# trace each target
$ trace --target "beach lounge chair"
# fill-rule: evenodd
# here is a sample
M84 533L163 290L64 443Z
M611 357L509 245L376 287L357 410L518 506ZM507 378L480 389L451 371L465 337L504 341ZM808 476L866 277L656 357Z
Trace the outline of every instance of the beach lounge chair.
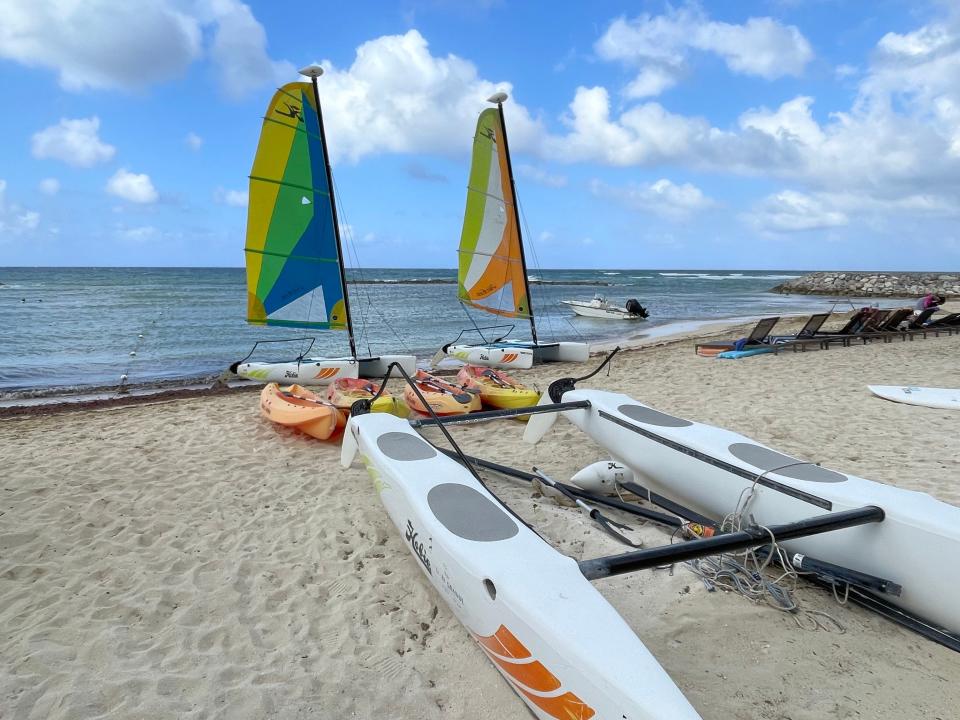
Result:
M928 322L933 313L938 311L940 307L930 307L910 319L907 328L903 334L906 339L913 340L917 335L921 335L926 338L929 331L938 337L942 330L952 335L951 328L943 328L937 325L936 321Z
M754 346L765 342L773 328L781 318L779 316L775 317L764 318L758 321L756 325L744 340L743 346ZM722 352L733 349L738 341L726 341L696 344L695 351L698 355L707 356L714 356Z
M811 315L802 328L795 335L769 336L766 341L769 343L781 344L803 339L814 338L818 333L820 328L829 317L831 313L821 313Z
M833 330L821 330L814 334L821 336L831 336L848 335L859 330L862 326L866 318L870 316L875 310L871 308L861 308L854 313L841 328Z
M853 329L846 333L832 333L823 337L825 343L824 347L829 347L830 344L838 342L847 347L856 339L860 339L864 344L872 338L877 337L880 332L879 328L885 325L891 317L893 310L881 310L874 308L865 308L857 313L858 321L852 325Z

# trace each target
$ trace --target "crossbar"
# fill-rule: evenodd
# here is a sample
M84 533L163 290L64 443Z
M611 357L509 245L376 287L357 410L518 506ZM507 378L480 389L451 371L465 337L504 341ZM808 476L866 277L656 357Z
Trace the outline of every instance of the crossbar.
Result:
M415 428L434 426L440 424L447 425L480 423L492 420L537 414L557 412L574 409L582 409L591 407L588 400L547 404L534 406L469 413L460 415L442 416L435 418L419 418L409 420L410 425Z
M765 545L774 540L779 542L876 522L884 520L884 510L875 506L866 506L857 509L825 514L791 523L766 527L752 526L741 531L693 541L582 561L578 564L586 579L593 580L677 562Z

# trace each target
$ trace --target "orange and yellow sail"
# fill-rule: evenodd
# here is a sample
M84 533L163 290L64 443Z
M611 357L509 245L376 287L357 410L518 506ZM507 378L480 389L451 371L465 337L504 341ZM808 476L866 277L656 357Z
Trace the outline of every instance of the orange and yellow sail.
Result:
M511 186L503 127L498 109L491 108L481 112L476 130L464 221L459 249L458 294L460 301L494 314L513 318L529 318L531 314L515 210L515 198Z
M331 192L327 182L325 153L319 132L319 121L312 85L303 81L283 85L273 96L263 121L260 139L250 177L247 232L245 248L248 297L247 321L256 324L317 328L346 328L344 293L335 231Z

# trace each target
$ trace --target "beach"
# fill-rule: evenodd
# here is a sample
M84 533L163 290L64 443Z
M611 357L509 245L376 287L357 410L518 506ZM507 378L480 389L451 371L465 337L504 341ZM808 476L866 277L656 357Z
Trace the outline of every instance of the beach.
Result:
M260 416L256 392L241 391L88 409L16 415L0 419L0 457L4 471L0 515L0 718L526 718L528 711L432 588L384 511L363 466L341 469L339 446L274 427ZM805 613L787 614L729 593L711 592L683 565L597 581L596 587L619 611L704 719L955 718L960 704L960 655L802 582L796 594ZM732 429L788 454L960 505L960 449L955 412L895 404L871 396L866 384L958 387L960 336L951 336L723 361L695 356L693 339L672 337L617 356L606 370L581 386L622 391L664 412ZM522 442L523 425L513 421L456 428L453 435L467 452L520 468L536 465L561 481L605 454L563 418L538 446ZM491 488L560 551L578 560L625 550L583 516L524 485L489 474ZM521 379L544 390L553 378L586 374L599 360L589 366L547 365L523 373ZM668 531L629 519L633 536L649 548L671 542ZM711 328L712 335L740 338L750 326ZM440 444L440 432L426 429L425 437Z

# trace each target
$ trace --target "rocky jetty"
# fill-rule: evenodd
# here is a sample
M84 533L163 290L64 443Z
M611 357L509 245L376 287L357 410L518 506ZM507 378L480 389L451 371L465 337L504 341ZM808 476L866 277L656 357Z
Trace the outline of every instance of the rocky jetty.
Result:
M960 272L879 272L823 271L811 273L783 283L771 289L771 292L786 294L815 294L864 297L918 297L932 292L955 298L960 297Z

